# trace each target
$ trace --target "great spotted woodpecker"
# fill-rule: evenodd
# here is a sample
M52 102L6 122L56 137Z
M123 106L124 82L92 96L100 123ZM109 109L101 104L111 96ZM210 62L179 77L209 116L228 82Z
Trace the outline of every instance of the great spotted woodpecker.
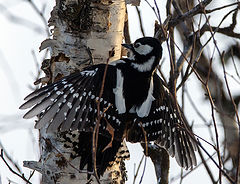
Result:
M162 56L162 48L160 43L157 39L150 37L144 37L136 40L133 44L123 44L123 46L129 49L130 53L129 57L120 59L109 64L99 64L88 67L79 72L67 76L56 82L36 90L25 98L26 102L19 108L22 109L32 108L23 117L28 119L40 114L40 117L35 126L38 129L46 127L48 132L56 131L60 132L77 130L81 136L80 144L77 148L82 156L88 157L89 160L82 162L81 170L87 163L89 165L88 169L91 170L92 157L87 154L91 151L91 136L97 121L98 115L98 110L97 105L100 104L100 116L101 116L99 133L100 137L98 143L97 161L98 171L100 175L104 172L109 162L113 160L124 138L132 142L156 141L167 150L170 155L175 157L179 165L187 169L196 164L196 159L194 151L196 150L195 142L188 133L186 122L179 109L178 105L174 101L170 93L157 73L156 68ZM86 144L89 149L84 151L81 146ZM103 93L99 97L103 81L104 85ZM109 133L109 126L111 126L114 134ZM108 143L112 140L113 135L113 144L107 147ZM105 73L105 79L103 79Z

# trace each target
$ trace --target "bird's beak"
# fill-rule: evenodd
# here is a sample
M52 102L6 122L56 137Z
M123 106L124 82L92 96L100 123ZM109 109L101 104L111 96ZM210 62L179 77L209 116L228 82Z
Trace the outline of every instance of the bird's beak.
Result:
M122 44L122 46L128 49L133 50L133 45L131 44Z

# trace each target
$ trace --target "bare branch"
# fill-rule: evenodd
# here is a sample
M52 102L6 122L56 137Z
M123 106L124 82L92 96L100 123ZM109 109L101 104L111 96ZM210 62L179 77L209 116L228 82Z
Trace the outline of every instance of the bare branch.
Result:
M15 175L16 175L26 182L26 183L31 184L33 184L26 178L25 178L24 174L20 174L13 170L11 167L5 159L4 156L4 152L2 148L1 150L0 157L11 172Z
M174 27L181 22L185 21L185 20L190 18L200 13L203 13L203 7L205 7L209 4L210 4L212 0L205 0L203 1L196 6L194 8L183 14L178 16L175 18L169 21L169 27Z

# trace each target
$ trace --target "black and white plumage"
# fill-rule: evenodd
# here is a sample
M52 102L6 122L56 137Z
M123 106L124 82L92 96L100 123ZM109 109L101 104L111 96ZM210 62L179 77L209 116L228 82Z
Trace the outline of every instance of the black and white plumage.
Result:
M34 127L39 129L47 126L47 131L69 131L77 130L81 132L92 132L96 124L97 114L97 103L100 102L100 113L101 117L99 134L105 139L110 142L113 135L109 131L108 126L110 125L114 131L114 139L115 143L104 152L110 149L115 154L124 138L132 142L140 142L145 140L143 130L146 132L147 141L157 141L168 151L171 156L175 156L178 164L186 169L196 165L195 148L195 144L186 131L185 120L177 108L171 95L155 71L156 66L158 65L162 55L162 48L160 43L157 39L150 37L144 37L135 41L134 44L122 44L130 50L130 56L113 62L108 65L103 64L95 65L86 68L82 71L63 78L56 82L35 91L25 98L26 102L19 109L33 108L25 114L24 118L31 118L40 114L40 118ZM102 97L99 97L103 79L104 73L106 66L107 70ZM114 159L114 155L108 158L108 162Z

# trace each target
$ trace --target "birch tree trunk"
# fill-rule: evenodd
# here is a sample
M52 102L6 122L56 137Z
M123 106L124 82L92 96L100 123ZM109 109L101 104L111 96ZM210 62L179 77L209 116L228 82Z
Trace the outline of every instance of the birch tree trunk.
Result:
M119 59L121 55L121 46L123 35L123 29L125 17L125 1L123 0L64 0L56 0L56 4L51 13L51 17L49 21L49 25L53 37L42 42L40 50L48 48L51 50L51 59L44 61L42 67L46 73L45 82L51 83L62 77L82 68L87 65L91 64L106 63L107 59L114 60ZM46 134L46 128L40 131L40 138L41 158L39 162L29 161L24 162L24 166L39 171L42 175L42 183L46 184L59 183L71 184L78 183L88 183L87 174L79 172L79 166L80 158L70 159L72 148L68 148L64 147L64 141L61 134ZM101 183L117 183L124 182L125 178L120 171L122 166L121 162L117 164L113 164L113 168L109 168L101 179ZM93 183L97 183L94 177L92 177ZM120 175L123 177L116 177Z

